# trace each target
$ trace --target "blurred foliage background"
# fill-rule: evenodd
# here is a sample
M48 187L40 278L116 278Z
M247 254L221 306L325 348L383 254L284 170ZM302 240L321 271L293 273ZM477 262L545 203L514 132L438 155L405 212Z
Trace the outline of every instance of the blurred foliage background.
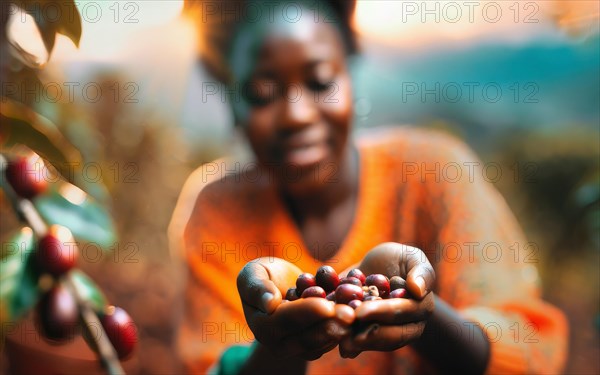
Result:
M597 1L499 2L504 14L494 23L476 11L472 23L464 14L457 23L441 12L446 2L440 2L440 20L403 13L402 1L359 1L354 23L359 33L362 53L351 63L355 88L355 129L360 130L386 124L411 124L442 129L465 139L485 162L500 164L503 175L493 182L508 201L531 241L537 244L545 298L565 311L572 328L567 373L599 373L600 323L599 273L600 255L600 51ZM61 134L80 152L83 178L75 182L111 209L119 235L114 254L95 261L79 262L113 301L128 310L140 328L140 367L142 373L171 374L181 371L171 347L184 276L178 260L170 256L166 230L182 184L193 168L242 146L235 134L224 93L208 94L207 87L215 81L198 65L195 20L182 16L183 1L80 1L77 6L82 17L82 37L78 49L67 36L57 35L51 58L43 70L29 76L26 86L14 88L14 77L30 73L5 45L1 46L2 94L26 102L57 126ZM9 25L5 35L45 63L44 40L28 18L3 6ZM17 225L9 206L2 200L0 234L4 236ZM19 128L2 125L0 137L22 137L32 143L44 134L19 134ZM7 360L4 356L1 368L6 372Z

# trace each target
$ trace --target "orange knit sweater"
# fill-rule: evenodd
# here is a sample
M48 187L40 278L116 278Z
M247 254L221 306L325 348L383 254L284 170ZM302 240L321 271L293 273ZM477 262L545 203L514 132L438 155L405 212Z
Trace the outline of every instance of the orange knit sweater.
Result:
M502 197L485 178L496 172L484 169L482 163L460 142L444 134L405 127L375 131L356 140L360 153L360 185L356 215L350 231L336 255L328 263L339 271L359 262L367 251L381 242L394 241L419 247L425 252L436 269L437 281L435 293L485 330L491 343L491 356L487 373L558 373L563 368L567 353L567 325L563 313L541 300L536 267L537 255L535 245L526 242L521 230ZM246 325L236 286L236 276L246 262L261 256L279 257L294 263L305 272L314 272L322 264L314 259L307 250L298 230L275 191L268 176L261 176L251 167L239 166L225 176L225 164L213 163L196 174L197 199L181 240L190 273L186 293L186 306L178 337L178 350L191 373L205 373L229 345L252 343L252 333ZM342 359L335 349L309 365L308 372L314 374L397 374L436 373L433 369L408 346L394 352L366 352L354 359ZM334 182L335 176L333 169L322 173L331 173Z

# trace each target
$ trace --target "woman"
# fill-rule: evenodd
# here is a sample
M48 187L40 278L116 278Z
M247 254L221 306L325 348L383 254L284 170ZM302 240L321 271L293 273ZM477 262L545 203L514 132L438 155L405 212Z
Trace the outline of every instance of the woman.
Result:
M350 25L353 1L312 2L282 3L226 2L194 2L206 49L214 54L205 56L208 69L231 89L230 100L236 123L248 139L256 161L243 165L228 161L213 163L194 173L184 188L171 225L171 236L182 246L190 272L186 293L186 305L178 339L180 353L190 373L204 373L210 368L219 373L453 373L559 372L565 362L567 329L563 314L541 300L535 266L525 262L523 250L526 243L515 220L502 198L484 179L480 163L463 144L444 134L408 128L382 130L351 140L352 91L346 58L355 51ZM282 304L282 295L301 272L314 272L322 264L329 264L339 271L358 266L367 273L404 276L414 300L393 299L364 304L355 310L315 298ZM452 176L440 172L448 165L456 169ZM177 231L177 222L186 221L185 231ZM355 323L364 327L357 333Z

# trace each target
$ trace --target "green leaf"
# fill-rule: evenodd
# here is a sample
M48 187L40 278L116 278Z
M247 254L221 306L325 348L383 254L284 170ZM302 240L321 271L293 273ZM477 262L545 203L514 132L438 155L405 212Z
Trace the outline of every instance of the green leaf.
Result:
M48 57L52 54L53 48L55 44L56 36L56 26L51 23L47 22L42 18L34 17L36 20L36 24L40 32L43 41L45 46L48 53Z
M76 47L79 47L79 44L82 32L82 27L81 18L74 1L60 1L63 10L63 14L67 14L68 16L61 20L58 26L57 31L62 34L66 36L74 43Z
M111 216L105 208L85 192L74 185L64 181L52 184L46 193L33 199L33 203L44 221L50 225L57 224L69 228L76 239L94 243L105 250L116 242L116 234Z
M1 102L0 111L0 139L3 149L19 144L25 144L39 154L50 161L62 175L72 179L74 174L79 173L84 163L80 152L59 130L51 121L32 110L23 104L5 97L0 97Z
M70 278L79 295L80 295L83 300L89 302L94 310L97 312L102 312L107 304L107 300L104 294L94 282L84 273L80 269L75 269L70 272Z
M32 255L35 248L35 238L33 232L30 228L24 227L9 240L2 242L2 251L0 255L0 324L15 322L32 308L37 303L40 293L38 286L38 277L39 275L35 269L34 260Z
M5 150L20 145L26 145L45 159L68 181L85 190L103 203L108 204L110 196L107 189L102 180L98 181L89 181L83 176L82 170L86 166L81 150L88 150L89 158L93 159L95 155L89 152L98 135L90 130L91 126L84 122L80 121L70 127L78 128L80 132L72 138L78 138L79 148L62 133L55 123L44 116L29 108L24 104L10 98L0 96L0 146ZM77 118L78 114L66 110L56 121L67 124L72 118Z

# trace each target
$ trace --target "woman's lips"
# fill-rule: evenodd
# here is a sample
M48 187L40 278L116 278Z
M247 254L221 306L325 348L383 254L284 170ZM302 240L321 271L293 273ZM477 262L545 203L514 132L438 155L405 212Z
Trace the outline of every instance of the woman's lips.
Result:
M284 149L283 160L285 164L301 167L306 167L320 162L327 157L328 149L327 144L323 142L315 144Z
M284 163L300 167L306 167L317 163L325 159L329 151L327 139L327 133L326 128L316 125L297 133L292 134L285 138L281 143L281 149Z

